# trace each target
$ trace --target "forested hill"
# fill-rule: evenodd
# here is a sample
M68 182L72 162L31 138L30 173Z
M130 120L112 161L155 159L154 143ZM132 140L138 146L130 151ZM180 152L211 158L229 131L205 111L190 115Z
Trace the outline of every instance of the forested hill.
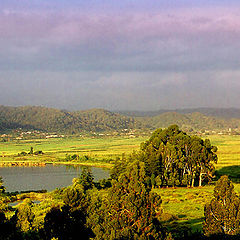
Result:
M3 132L7 130L20 128L28 130L33 129L49 132L70 133L68 134L79 133L83 131L89 132L90 131L94 132L109 131L117 131L125 129L148 129L165 128L172 124L177 124L186 131L191 130L223 130L240 128L240 118L230 119L226 117L221 117L208 116L198 112L193 112L189 113L186 109L186 113L172 112L165 112L156 116L138 117L134 117L123 115L100 109L94 109L82 111L76 111L72 112L64 110L60 110L51 108L31 106L19 107L12 107L0 106L0 131Z
M20 107L10 107L0 106L0 130L2 131L10 129L22 128L23 129L33 129L51 132L74 133L78 133L82 131L109 131L134 128L141 128L142 124L138 121L131 117L123 116L119 114L100 109L96 109L81 111L72 112L50 108L30 106Z
M134 118L125 116L115 113L101 109L92 109L90 110L89 110L73 112L72 115L79 119L81 119L82 123L83 123L84 129L90 131L94 129L97 131L111 130L132 129L142 128L143 127L142 123Z
M195 130L228 130L229 128L234 129L239 128L240 126L240 119L225 119L216 117L208 116L198 112L183 114L176 112L166 112L159 115L151 117L138 117L136 118L144 124L144 125L154 129L159 128L165 128L169 126L169 125L176 124L186 131Z
M175 113L186 114L197 113L201 113L207 116L216 117L226 119L230 119L234 118L236 119L240 119L240 109L234 108L192 108L190 109L180 109L170 110L164 109L156 111L118 111L118 113L126 116L137 117L152 117L160 115L164 113L168 113L170 112Z

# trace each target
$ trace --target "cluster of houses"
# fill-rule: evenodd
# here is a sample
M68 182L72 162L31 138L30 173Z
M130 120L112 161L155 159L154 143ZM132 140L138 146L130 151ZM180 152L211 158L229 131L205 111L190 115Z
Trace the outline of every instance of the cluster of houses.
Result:
M10 133L5 133L1 135L0 136L0 141L8 141L11 139L20 140L24 139L39 138L43 139L58 138L64 138L65 136L66 135L53 133L44 132L37 130L31 130L25 131L20 128L21 129L17 129ZM152 132L141 132L140 134L139 130L133 129L122 129L121 131L107 132L93 132L86 134L87 136L92 135L92 137L96 137L115 136L125 136L131 138L137 137L137 136L141 135L145 135L150 133ZM240 129L236 129L228 128L230 129L222 130L204 130L197 132L195 132L195 134L204 135L239 135L240 133ZM86 135L79 135L80 137L84 137Z
M1 138L4 139L14 139L19 140L31 138L35 137L40 138L47 138L45 139L52 138L61 138L65 137L65 135L52 133L44 132L42 132L38 130L24 131L22 129L18 129L8 134L7 133L0 135Z

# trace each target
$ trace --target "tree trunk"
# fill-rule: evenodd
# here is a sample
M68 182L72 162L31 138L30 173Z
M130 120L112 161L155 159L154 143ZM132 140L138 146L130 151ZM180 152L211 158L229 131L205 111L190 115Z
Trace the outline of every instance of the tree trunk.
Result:
M202 173L200 173L199 178L199 187L203 186L202 185Z
M195 178L193 174L191 187L194 187L194 184Z
M199 187L203 186L202 185L202 173L203 175L202 170L202 165L201 168L199 176Z

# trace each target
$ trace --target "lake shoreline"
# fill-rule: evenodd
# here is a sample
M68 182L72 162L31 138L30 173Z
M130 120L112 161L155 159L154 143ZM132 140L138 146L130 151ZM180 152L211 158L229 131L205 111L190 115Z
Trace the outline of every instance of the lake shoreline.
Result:
M81 166L95 167L104 168L109 168L109 169L113 167L113 164L109 163L103 163L105 162L99 163L101 162L96 163L90 162L68 162L64 161L58 162L47 162L29 161L0 161L0 168L9 167L35 167L33 166L40 167L44 167L48 164L57 165L62 165Z

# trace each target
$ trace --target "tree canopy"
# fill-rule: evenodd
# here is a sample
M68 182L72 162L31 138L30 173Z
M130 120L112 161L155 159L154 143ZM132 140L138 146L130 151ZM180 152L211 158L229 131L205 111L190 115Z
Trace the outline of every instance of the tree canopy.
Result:
M142 144L140 157L141 161L145 162L147 174L151 179L153 185L164 186L194 186L196 181L200 187L203 181L207 181L210 180L214 171L214 167L213 163L217 163L216 147L211 145L210 140L206 139L204 140L196 136L188 136L185 132L181 131L177 125L173 125L165 129L157 129L152 135L149 140Z
M119 176L117 180L113 180L113 184L110 190L107 203L105 207L106 211L105 220L105 233L104 235L106 239L164 239L164 232L156 216L161 213L161 200L160 196L152 192L145 182L146 178L145 167L143 162L137 161L129 165L123 173Z
M197 185L201 186L204 181L207 182L213 177L214 169L214 163L217 163L217 154L216 156L217 147L211 145L210 140L206 139L204 140L197 136L191 136L180 130L177 125L173 125L165 129L157 129L147 141L141 144L141 148L139 152L135 152L129 157L123 157L121 162L120 160L116 161L115 165L112 171L112 177L115 178L120 174L133 159L137 159L145 164L146 175L148 176L148 182L153 186L193 186Z

